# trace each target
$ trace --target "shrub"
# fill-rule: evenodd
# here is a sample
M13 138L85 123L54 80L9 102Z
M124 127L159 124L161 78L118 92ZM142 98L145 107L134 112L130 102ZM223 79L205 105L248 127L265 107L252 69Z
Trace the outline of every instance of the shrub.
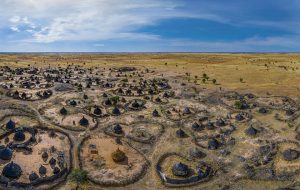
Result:
M212 80L213 84L216 84L216 79L214 79Z
M241 109L242 107L242 103L240 101L236 101L235 104L234 104L237 109Z
M86 182L87 180L87 173L88 175L87 171L86 171L79 169L75 169L71 172L70 177L71 181L73 181L77 183L78 184L82 184Z
M293 124L289 123L288 122L288 127L291 128L295 127L294 126Z
M124 152L119 149L118 149L111 154L112 158L115 162L121 162L125 160L126 156Z
M109 99L113 102L114 106L115 105L120 101L120 97L118 96L114 96Z

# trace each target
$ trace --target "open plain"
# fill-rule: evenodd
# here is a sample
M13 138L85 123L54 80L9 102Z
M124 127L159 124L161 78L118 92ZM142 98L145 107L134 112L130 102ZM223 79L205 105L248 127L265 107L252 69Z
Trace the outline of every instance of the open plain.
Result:
M217 189L221 190L234 189L300 189L300 69L300 54L213 54L181 53L91 54L93 53L61 54L50 53L48 54L0 54L0 189L96 189Z

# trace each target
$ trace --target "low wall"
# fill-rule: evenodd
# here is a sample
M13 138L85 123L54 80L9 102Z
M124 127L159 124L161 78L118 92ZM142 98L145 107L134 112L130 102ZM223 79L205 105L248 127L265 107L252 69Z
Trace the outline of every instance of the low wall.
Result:
M36 133L36 130L37 128L43 130L52 130L56 132L64 134L69 140L70 145L69 154L69 168L65 168L58 173L48 177L42 177L35 180L29 183L24 183L15 181L9 182L11 181L7 178L1 175L0 178L0 184L6 189L10 188L8 187L13 187L18 189L23 188L27 189L28 188L35 187L49 183L50 186L56 185L58 184L50 184L56 182L56 180L63 178L64 178L64 181L70 173L73 167L72 165L73 161L72 149L73 149L74 144L71 139L68 133L58 129L50 129L42 125L42 126L35 128L25 128L24 126L24 130L31 131ZM14 131L10 131L7 133L11 133Z
M166 177L166 176L162 171L161 164L167 157L172 156L178 156L184 158L185 158L184 156L174 152L175 153L167 153L161 156L156 165L156 170L161 180L164 184L164 185L172 187L189 186L195 185L198 183L203 182L209 179L213 171L212 170L209 166L205 173L199 174L197 176L193 176L185 179L174 179Z

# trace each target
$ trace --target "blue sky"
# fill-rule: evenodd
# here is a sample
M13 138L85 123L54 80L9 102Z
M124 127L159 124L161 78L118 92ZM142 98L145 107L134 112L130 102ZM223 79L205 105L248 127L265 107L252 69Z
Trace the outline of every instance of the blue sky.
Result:
M240 0L1 0L0 5L0 52L7 52L186 52L300 52L300 0L252 0L248 1Z

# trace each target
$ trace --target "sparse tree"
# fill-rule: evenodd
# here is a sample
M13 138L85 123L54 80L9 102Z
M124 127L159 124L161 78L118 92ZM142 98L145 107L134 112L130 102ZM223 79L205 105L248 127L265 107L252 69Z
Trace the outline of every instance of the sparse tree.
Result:
M216 82L216 79L214 79L212 80L213 84L216 84L217 80Z
M118 96L114 96L109 99L113 102L113 105L115 105L120 101L120 97Z
M241 109L242 107L242 103L240 101L236 101L235 104L234 104L237 109Z
M75 169L71 172L70 177L71 181L76 182L76 190L78 189L80 184L85 184L83 183L87 182L87 171L86 171L79 169Z
M291 128L295 127L294 126L293 124L289 123L288 122L288 127Z

